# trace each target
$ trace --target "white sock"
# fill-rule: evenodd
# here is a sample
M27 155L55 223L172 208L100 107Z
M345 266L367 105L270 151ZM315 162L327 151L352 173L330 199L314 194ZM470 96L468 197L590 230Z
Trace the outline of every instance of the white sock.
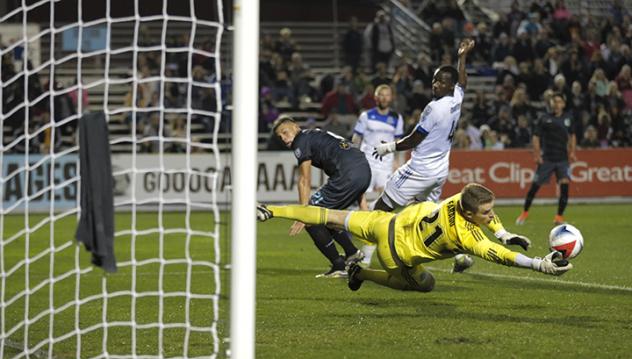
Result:
M363 260L362 259L362 263L368 265L371 263L371 259L374 252L376 248L376 245L372 245L364 244L361 249L365 256Z

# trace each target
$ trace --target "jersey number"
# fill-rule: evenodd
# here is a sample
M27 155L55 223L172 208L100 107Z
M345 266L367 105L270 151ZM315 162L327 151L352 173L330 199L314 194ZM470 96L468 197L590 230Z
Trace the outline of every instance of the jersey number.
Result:
M449 131L449 135L447 139L450 142L452 142L453 139L456 131L456 120L453 120L450 132Z
M428 237L424 240L424 243L427 248L443 234L441 227L437 225L434 232ZM422 217L422 222L420 222L420 229L423 230L423 224L424 222L430 224L434 223L438 218L439 214L439 211L437 211L432 215L427 216L423 218Z

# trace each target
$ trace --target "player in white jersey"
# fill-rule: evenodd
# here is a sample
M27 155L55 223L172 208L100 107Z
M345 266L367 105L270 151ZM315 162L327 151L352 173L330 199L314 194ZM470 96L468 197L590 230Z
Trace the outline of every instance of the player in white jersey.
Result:
M465 66L467 54L473 49L475 42L470 39L465 39L460 43L458 51L458 70L451 65L443 65L436 70L433 77L432 86L433 99L425 108L418 123L410 134L398 141L384 143L375 147L374 156L379 159L392 152L413 149L411 159L394 173L387 182L385 190L375 204L374 209L386 211L390 211L414 202L429 201L438 202L443 185L447 179L449 168L449 157L453 137L458 125L464 93L467 83L467 76ZM455 271L461 271L473 263L470 257L465 258L457 256L455 260ZM456 265L461 261L461 266Z
M375 148L380 144L384 142L392 142L399 139L403 136L403 120L402 116L390 108L393 97L392 90L389 85L383 84L377 87L374 93L374 96L377 106L361 113L354 128L354 133L352 139L352 143L359 145L360 150L364 152L370 165L372 173L372 179L368 191L380 192L384 189L388 176L394 171L395 159L395 154L392 153L384 155L381 160L375 158L372 154Z
M374 96L377 106L361 113L354 128L354 133L352 139L352 143L359 145L360 150L365 153L371 169L371 183L367 191L374 192L382 192L389 176L393 173L396 163L394 153L384 155L381 160L374 158L372 154L376 146L384 142L392 142L399 139L403 136L403 120L402 116L390 108L393 98L392 90L389 85L383 84L377 87L374 93ZM375 245L365 244L361 249L365 256L363 262L368 265L375 249Z

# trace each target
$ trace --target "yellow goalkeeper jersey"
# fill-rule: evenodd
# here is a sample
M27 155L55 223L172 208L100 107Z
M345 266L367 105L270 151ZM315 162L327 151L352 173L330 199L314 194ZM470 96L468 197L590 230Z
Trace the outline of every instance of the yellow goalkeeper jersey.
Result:
M509 250L500 244L490 241L479 226L466 220L459 212L458 208L461 194L456 194L440 203L424 202L409 206L397 215L395 226L395 246L397 253L404 264L413 266L434 260L448 258L460 253L466 253L475 255L490 261L506 265L514 265L517 253ZM504 229L497 215L489 225L489 229L494 232Z

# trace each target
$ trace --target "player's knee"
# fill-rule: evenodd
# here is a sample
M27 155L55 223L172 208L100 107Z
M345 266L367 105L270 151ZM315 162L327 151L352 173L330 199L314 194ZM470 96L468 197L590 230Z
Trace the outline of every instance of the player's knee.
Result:
M561 184L569 184L569 179L567 178L563 178L558 182Z
M417 288L414 289L421 292L429 292L433 290L435 285L435 281L434 276L430 273L426 271L425 271L420 274L420 278L417 282L418 284Z

